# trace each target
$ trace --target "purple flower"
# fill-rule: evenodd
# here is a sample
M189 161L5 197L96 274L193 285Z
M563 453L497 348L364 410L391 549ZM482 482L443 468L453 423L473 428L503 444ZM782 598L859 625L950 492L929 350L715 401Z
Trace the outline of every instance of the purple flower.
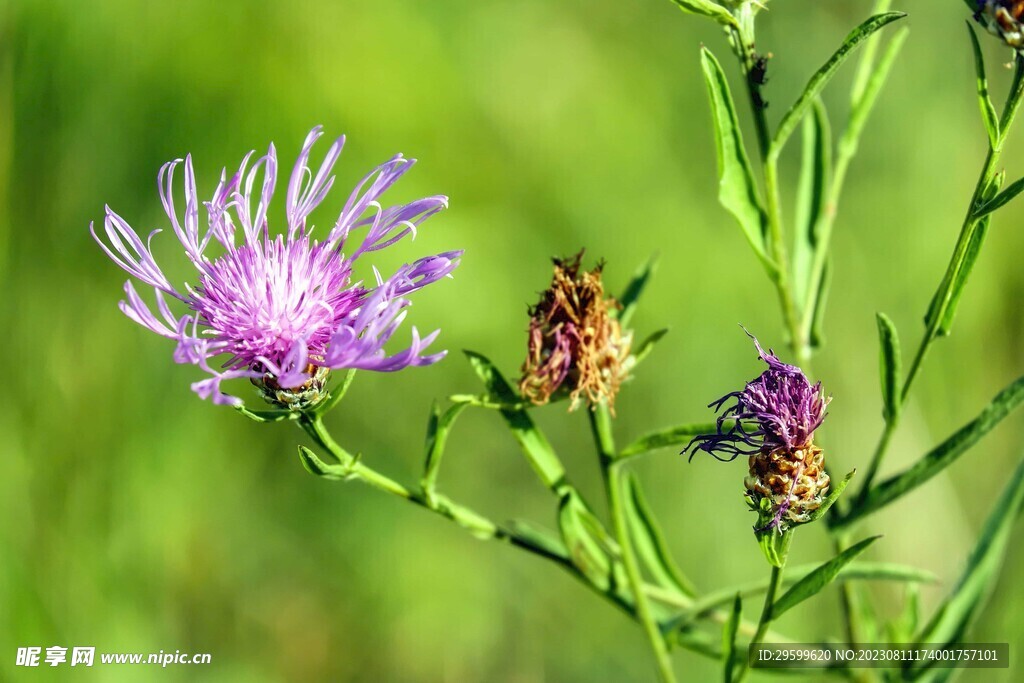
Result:
M766 354L755 337L747 332L768 369L751 381L740 391L730 393L709 405L717 410L727 403L733 401L718 417L716 433L696 436L687 447L693 456L699 449L721 460L732 460L741 455L748 455L748 475L743 482L751 508L758 513L758 524L754 527L757 533L783 533L790 525L806 523L812 519L812 513L822 506L831 481L825 469L823 451L812 443L815 431L822 423L831 398L823 395L820 383L812 385L800 368L781 362L770 349Z
M747 383L743 390L729 393L708 406L720 410L728 401L735 401L723 411L717 421L717 433L697 436L687 445L687 450L692 449L691 457L699 449L721 460L732 460L741 455L748 455L764 450L785 449L791 451L801 449L811 443L814 433L826 416L826 407L832 398L823 396L820 382L812 385L800 368L781 362L770 349L767 354L754 336L748 333L755 345L759 356L769 367L762 374Z
M190 154L184 160L184 214L180 219L173 192L173 178L180 159L163 165L157 183L169 222L197 273L197 284L175 288L157 263L150 245L156 229L144 240L108 206L104 223L106 243L90 225L91 233L109 257L142 284L154 288L157 313L141 299L131 280L125 283L126 298L118 305L128 317L155 333L176 341L175 362L195 364L211 376L191 386L196 393L217 403L240 404L241 400L221 392L222 381L237 378L270 382L276 390L300 390L332 368L390 371L437 362L445 353L424 353L439 332L421 337L413 326L409 348L389 356L383 350L406 316L407 295L450 274L458 264L461 250L423 258L401 267L386 279L373 267L374 282L353 281L353 266L360 257L388 247L407 236L415 237L418 224L447 206L447 197L438 195L384 208L380 197L416 163L399 155L375 168L359 182L322 241L312 240L308 216L325 199L335 180L331 171L343 148L344 136L335 140L315 174L308 164L312 146L322 134L320 126L309 132L289 180L284 197L287 231L271 236L267 218L277 179L277 157L274 145L247 170L252 151L229 178L225 168L212 198L204 203L207 229L200 230L200 206ZM168 298L180 301L188 312L173 313ZM361 239L349 238L353 230L364 228Z

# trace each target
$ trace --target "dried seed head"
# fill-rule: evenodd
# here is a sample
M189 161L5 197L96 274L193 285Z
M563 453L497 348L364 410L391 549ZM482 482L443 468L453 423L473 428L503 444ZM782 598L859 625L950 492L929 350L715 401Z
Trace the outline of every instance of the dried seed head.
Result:
M977 0L977 7L974 18L980 23L991 33L999 37L1009 46L1019 51L1024 50L1024 0Z
M326 387L330 374L330 368L308 365L306 371L310 378L297 388L282 388L273 374L265 373L261 376L251 379L252 384L256 386L259 394L266 402L279 408L296 411L305 410L313 407L329 396Z
M756 511L765 511L757 526L758 530L776 529L784 532L789 526L810 521L810 514L821 506L829 490L830 480L824 468L823 450L811 444L804 448L793 450L781 448L770 451L763 450L749 456L749 473L744 482L752 509ZM761 505L765 498L768 502L767 506Z
M571 400L570 410L574 410L584 397L591 406L605 399L611 405L633 362L630 353L631 334L622 331L618 321L608 313L620 306L613 298L605 296L601 275L601 263L591 271L580 271L582 251L570 259L554 259L554 273L551 285L543 294L538 304L530 310L531 319L529 328L528 355L523 365L520 389L522 396L536 405L546 405L557 392L567 391Z

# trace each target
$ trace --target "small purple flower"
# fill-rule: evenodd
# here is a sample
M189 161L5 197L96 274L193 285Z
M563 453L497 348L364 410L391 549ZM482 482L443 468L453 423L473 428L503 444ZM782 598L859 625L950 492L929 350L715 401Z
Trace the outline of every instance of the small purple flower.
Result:
M735 401L722 412L717 421L717 433L695 437L687 447L692 457L699 449L721 460L732 460L741 455L748 455L764 450L786 449L791 451L803 448L812 442L814 432L825 419L827 406L832 398L823 396L820 382L812 385L800 368L781 362L770 349L766 354L755 337L748 332L756 347L759 358L769 366L762 374L747 383L743 390L729 393L708 406L720 410L730 399Z
M743 482L751 508L758 513L758 523L755 527L757 534L783 532L791 525L806 523L812 519L812 512L820 508L829 489L830 479L825 469L823 451L813 444L814 433L823 422L831 398L824 396L820 383L812 385L800 368L781 362L770 349L767 354L749 331L761 360L769 366L761 375L747 383L743 390L730 393L709 405L719 411L728 401L734 401L718 416L716 433L696 436L683 452L691 451L691 458L699 449L720 460L730 461L741 455L748 456L748 475Z
M353 281L353 264L362 256L385 248L410 235L414 238L419 224L447 206L447 196L437 195L386 208L379 202L384 192L411 168L416 160L396 156L372 170L358 184L322 241L312 240L308 216L326 197L334 182L331 171L343 148L344 135L333 142L315 175L308 163L312 146L323 134L319 126L309 132L287 185L285 199L287 229L284 234L270 235L268 213L277 178L277 156L274 146L247 171L251 151L230 179L225 168L211 200L205 202L207 229L200 231L200 206L190 154L184 160L184 216L180 219L173 194L173 176L180 159L164 164L157 183L170 224L197 273L197 284L173 287L154 258L150 245L156 229L144 240L108 206L104 223L107 243L90 227L91 233L110 258L141 283L154 288L158 315L142 300L130 279L123 285L127 298L118 305L128 317L155 333L176 341L175 362L195 364L212 377L192 384L194 392L217 403L239 405L241 400L221 392L222 381L243 377L276 390L301 390L325 378L328 369L392 371L434 363L446 353L424 353L439 331L421 338L414 326L409 348L389 356L383 349L406 316L407 295L450 274L459 263L461 250L425 257L403 266L386 279L373 267L374 282ZM179 316L172 312L167 297L180 301L189 311ZM366 227L362 240L349 242L351 231ZM219 255L212 257L207 252L215 240ZM216 368L210 363L219 356L225 358Z

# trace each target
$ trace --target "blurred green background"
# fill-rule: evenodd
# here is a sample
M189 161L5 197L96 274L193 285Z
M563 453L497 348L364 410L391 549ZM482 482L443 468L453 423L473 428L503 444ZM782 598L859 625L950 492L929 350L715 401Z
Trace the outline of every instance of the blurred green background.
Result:
M273 139L288 170L307 130L318 123L350 137L326 211L338 211L352 181L397 150L421 160L391 199L447 192L452 207L384 258L385 266L448 248L467 250L456 278L418 294L411 318L422 330L443 326L442 344L455 352L442 364L392 375L362 374L329 424L341 440L376 467L408 482L418 477L426 417L432 399L478 389L459 348L480 350L514 375L525 350L526 309L549 279L550 257L579 249L607 258L606 279L614 291L655 251L662 264L634 322L640 336L667 325L672 331L619 397L619 437L709 417L705 404L760 371L739 321L777 348L784 346L775 296L736 226L715 201L714 153L697 49L707 43L732 71L723 37L711 22L683 15L666 0L436 0L255 2L7 0L0 7L0 309L5 365L0 415L0 678L5 680L202 681L648 681L654 668L640 630L561 571L509 547L475 541L452 524L360 486L318 481L301 469L294 447L305 438L291 425L258 425L196 398L187 386L200 372L171 362L172 345L128 321L116 308L125 276L93 244L87 229L109 203L142 233L165 224L154 182L160 163L193 152L202 194L212 192L219 169ZM947 262L984 150L962 1L901 2L913 33L865 135L836 227L834 285L825 325L828 342L813 368L835 398L823 433L835 472L864 466L881 427L874 311L886 311L900 327L906 352L919 341L922 314ZM935 345L885 467L892 473L964 423L1021 371L1023 206L999 213L950 338ZM868 558L917 564L943 578L923 594L930 608L954 580L1002 480L1020 456L1024 422L1018 414L942 476L866 522L860 533L885 533ZM766 575L740 492L744 467L662 451L637 463L681 565L704 590ZM552 525L554 505L493 413L466 413L450 441L440 485L450 495L499 519L524 516ZM869 14L870 1L774 0L760 22L759 48L775 54L768 93L773 121L850 28ZM102 651L209 651L210 667L27 670L14 667L17 646L93 645ZM970 638L1024 643L1023 528L1017 527L997 594ZM536 413L578 482L597 502L599 481L583 412L565 416L563 404ZM785 615L778 628L799 637L840 633L835 590ZM821 528L800 533L794 561L824 560L830 551ZM674 657L683 680L713 680L718 667L688 652ZM985 39L997 93L1005 88L1010 52ZM179 281L188 275L168 233L158 238L159 254ZM825 97L841 121L852 71L844 72ZM1024 174L1022 130L1004 158L1011 178ZM1013 670L965 674L968 681L1016 681ZM880 608L894 610L899 588L874 586Z

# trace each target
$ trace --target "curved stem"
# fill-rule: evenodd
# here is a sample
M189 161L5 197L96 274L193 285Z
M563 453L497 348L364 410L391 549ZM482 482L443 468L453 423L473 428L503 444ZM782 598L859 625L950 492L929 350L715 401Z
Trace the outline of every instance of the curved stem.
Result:
M638 618L644 628L657 661L660 678L663 683L674 683L675 679L667 647L658 623L653 614L629 534L629 528L623 503L623 493L621 464L616 462L616 449L612 432L610 413L605 403L593 407L589 413L593 433L598 447L615 537L621 549L621 555L635 603Z

